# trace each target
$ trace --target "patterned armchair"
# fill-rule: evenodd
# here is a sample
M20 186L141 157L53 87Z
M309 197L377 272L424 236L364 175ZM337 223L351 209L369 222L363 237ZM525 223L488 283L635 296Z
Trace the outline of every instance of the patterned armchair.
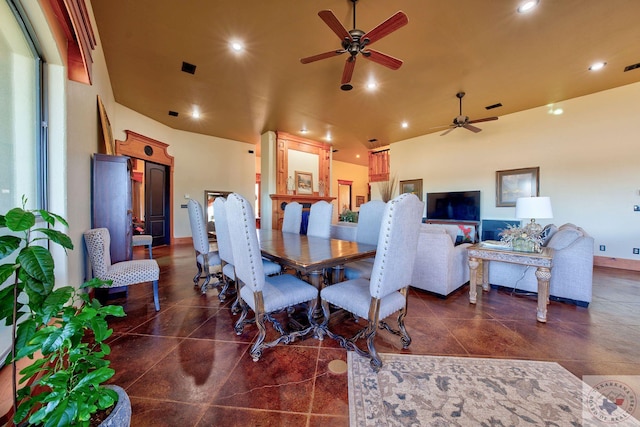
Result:
M84 233L84 237L94 277L112 281L112 287L128 286L141 283L152 282L155 310L160 311L158 290L159 270L158 263L153 259L124 261L112 264L110 256L110 236L108 228L95 228Z

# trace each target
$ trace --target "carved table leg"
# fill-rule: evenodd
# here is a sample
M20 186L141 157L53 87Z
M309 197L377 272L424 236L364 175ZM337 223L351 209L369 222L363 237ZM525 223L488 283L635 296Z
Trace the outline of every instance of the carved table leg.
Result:
M551 276L551 272L549 268L543 267L538 267L535 274L537 278L538 284L538 296L537 319L540 322L546 322L547 310L547 306L549 298L549 284Z
M469 299L470 303L475 304L477 297L477 270L479 266L479 261L475 258L470 257L468 262L470 271L470 280Z
M316 270L309 273L308 277L309 279L309 283L316 287L318 290L318 294L316 302L315 309L313 315L314 319L320 319L322 316L322 309L321 304L320 293L324 285L324 278L325 280L324 270Z
M482 287L483 291L489 291L489 266L490 264L488 260L483 260L482 263Z

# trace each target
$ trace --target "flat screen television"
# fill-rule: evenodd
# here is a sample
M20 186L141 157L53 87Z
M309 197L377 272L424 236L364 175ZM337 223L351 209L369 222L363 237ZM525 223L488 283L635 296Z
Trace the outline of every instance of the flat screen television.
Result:
M480 191L465 191L461 192L435 192L426 194L426 214L427 220L476 221L480 221Z

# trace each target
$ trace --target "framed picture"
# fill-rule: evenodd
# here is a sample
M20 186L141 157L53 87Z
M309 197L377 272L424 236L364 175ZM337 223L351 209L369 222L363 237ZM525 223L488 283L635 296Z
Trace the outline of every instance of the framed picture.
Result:
M111 127L105 108L99 95L98 94L97 98L103 137L104 147L104 153L110 155L115 155L115 146Z
M416 195L421 201L423 200L422 191L422 179L416 179L412 180L400 180L400 194L407 193L411 193Z
M313 181L311 172L307 172L295 171L295 186L296 194L301 195L306 195L304 194L313 195Z
M496 173L496 207L515 207L517 198L522 197L535 197L539 196L539 167L526 168L498 171Z
M356 207L360 207L361 205L365 203L365 201L364 203L365 197L363 196L356 196Z

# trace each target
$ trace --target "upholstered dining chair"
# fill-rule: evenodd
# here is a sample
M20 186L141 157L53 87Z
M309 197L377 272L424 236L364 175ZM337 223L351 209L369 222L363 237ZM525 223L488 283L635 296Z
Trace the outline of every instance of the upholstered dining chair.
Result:
M159 275L159 267L156 260L150 259L123 261L112 264L110 253L110 236L108 228L95 228L85 232L84 237L92 269L93 276L103 280L112 280L111 287L117 287L128 286L141 283L152 282L154 303L156 312L160 310L158 285Z
M386 203L380 200L372 200L360 206L356 231L356 242L366 244L377 245L380 232L383 214L385 209ZM344 266L344 275L347 280L359 278L370 279L372 270L374 258L351 262Z
M333 209L333 205L325 201L321 200L311 205L307 230L307 235L317 237L330 238L331 230L331 224Z
M221 265L221 261L218 252L210 250L208 235L202 205L197 201L190 198L187 204L193 243L196 255L196 260L197 272L193 279L194 286L197 286L204 271L205 275L205 279L201 287L201 293L205 293L210 284L211 277L215 275L218 280L216 286L220 284L221 274L212 274L211 269ZM219 298L224 301L224 296L220 292Z
M284 218L283 220L282 231L285 232L300 234L300 231L302 219L302 205L297 202L291 202L286 205L284 211Z
M315 287L289 274L266 276L261 259L261 252L256 231L253 209L248 200L237 194L233 193L228 196L226 204L228 221L234 259L236 280L240 282L239 300L242 312L235 325L236 334L241 335L246 324L255 322L259 333L250 350L250 354L254 361L259 360L264 350L282 343L288 343L313 331L312 315L318 293ZM299 331L287 332L272 314L302 303L306 303L309 326ZM270 342L265 342L266 334L265 320L270 321L273 327L280 335ZM255 319L247 319L249 308L255 313Z
M235 281L235 270L233 258L232 244L227 217L226 206L226 199L222 197L216 197L213 204L216 224L216 238L218 246L218 253L221 260L223 287L220 294L226 294L229 287L229 281ZM268 260L262 259L264 271L266 275L272 275L281 273L281 265ZM236 311L239 303L236 296L236 301L233 306L233 311ZM236 292L238 289L237 282L236 284Z
M360 278L343 282L326 287L321 292L322 308L324 319L320 327L320 333L325 333L339 342L342 347L369 358L372 367L376 372L382 366L382 362L375 348L374 341L378 326L400 336L403 348L407 348L412 341L404 325L407 307L407 293L411 280L422 214L424 206L414 194L405 193L387 203L382 220L382 227L377 245L377 250L370 280ZM345 338L332 332L328 325L330 317L329 304L342 308L360 318L367 319L368 323L351 338ZM384 319L397 312L397 331L389 326ZM356 342L360 337L366 340L367 350L360 349Z

